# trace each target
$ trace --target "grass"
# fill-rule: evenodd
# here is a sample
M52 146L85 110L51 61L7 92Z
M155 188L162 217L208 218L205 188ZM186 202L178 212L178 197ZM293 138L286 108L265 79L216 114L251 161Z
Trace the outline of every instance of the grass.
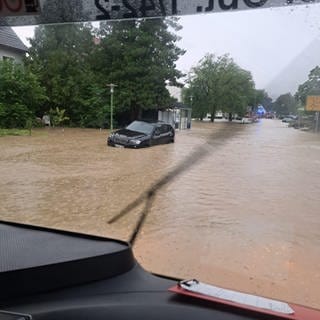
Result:
M1 129L0 127L0 137L2 136L6 136L10 135L15 136L26 136L30 134L29 130L21 129Z

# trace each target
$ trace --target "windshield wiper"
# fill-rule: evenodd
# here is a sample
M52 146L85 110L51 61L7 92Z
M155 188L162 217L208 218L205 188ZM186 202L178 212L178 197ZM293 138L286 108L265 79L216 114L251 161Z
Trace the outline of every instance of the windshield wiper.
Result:
M223 146L234 136L238 134L243 128L243 126L238 126L237 130L230 130L230 124L228 123L220 130L209 135L205 142L194 150L190 155L173 169L157 181L140 196L128 205L108 221L109 224L113 224L123 217L127 215L144 202L146 201L145 205L139 216L139 218L133 230L128 242L133 246L142 228L151 208L157 192L163 187L169 183L175 178L183 173L188 169L192 167L201 160L214 151Z

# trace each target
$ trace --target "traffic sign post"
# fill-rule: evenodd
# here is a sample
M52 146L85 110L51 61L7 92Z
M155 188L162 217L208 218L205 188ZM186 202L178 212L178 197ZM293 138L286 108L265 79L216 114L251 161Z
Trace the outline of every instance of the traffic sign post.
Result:
M320 95L314 95L312 96L307 96L307 98L305 110L308 111L314 111L319 112L320 110Z
M318 96L308 96L307 98L305 111L315 111L315 132L319 132L319 124L320 118L319 120L320 104L320 95L316 95Z
M319 112L316 112L316 117L315 115L316 119L315 128L315 132L319 132Z

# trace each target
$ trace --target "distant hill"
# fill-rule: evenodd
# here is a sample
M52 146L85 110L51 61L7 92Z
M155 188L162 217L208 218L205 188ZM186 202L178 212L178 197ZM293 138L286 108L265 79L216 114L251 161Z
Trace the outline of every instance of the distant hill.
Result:
M292 61L281 71L279 73L277 77L276 77L266 86L266 90L273 99L276 99L279 95L284 94L289 92L294 95L297 90L299 85L304 82L308 79L308 74L315 66L320 65L320 39L315 39Z

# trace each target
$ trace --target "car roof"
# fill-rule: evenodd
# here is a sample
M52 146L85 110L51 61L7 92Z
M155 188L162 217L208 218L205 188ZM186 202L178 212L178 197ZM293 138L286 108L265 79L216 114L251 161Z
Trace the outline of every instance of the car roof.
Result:
M160 121L150 120L134 120L138 122L143 122L155 125L160 124L169 124L163 121L162 121L158 120Z

